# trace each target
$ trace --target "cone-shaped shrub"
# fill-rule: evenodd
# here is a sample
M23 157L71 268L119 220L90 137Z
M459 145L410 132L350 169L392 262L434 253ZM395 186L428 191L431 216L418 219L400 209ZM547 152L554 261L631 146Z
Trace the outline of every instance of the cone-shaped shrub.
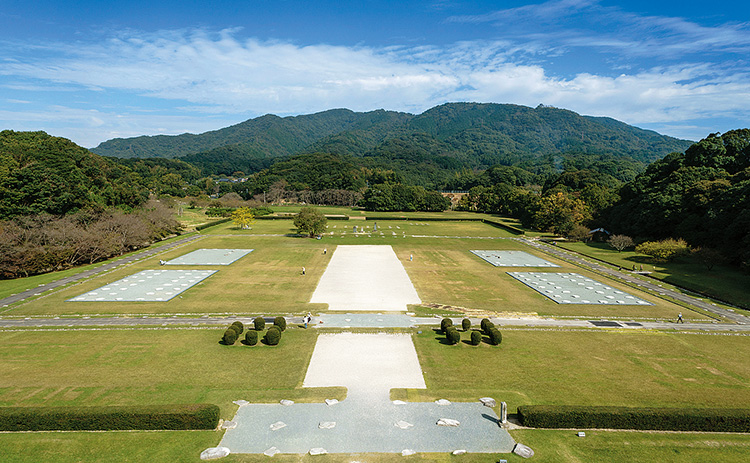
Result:
M258 340L258 332L253 330L248 330L245 334L245 344L248 345L253 346L257 344Z
M476 346L480 344L482 339L482 335L481 332L477 331L472 331L470 337L470 344Z
M498 345L501 344L502 340L502 335L500 331L496 328L492 328L489 333L490 342L494 345Z
M279 316L274 319L274 326L278 326L282 332L285 331L287 325L286 324L286 320L283 316Z
M260 317L256 317L253 321L255 331L261 331L265 329L265 322L264 318L259 316Z
M449 318L443 318L441 321L441 326L440 324L441 331L445 333L447 328L453 326L453 323L451 319Z
M280 342L281 336L281 331L278 327L274 325L274 326L270 327L264 336L264 340L267 345L275 346Z
M451 326L446 329L446 338L449 343L453 345L459 343L461 338L460 334L456 328Z
M462 330L465 332L471 329L471 322L468 318L464 318L462 321L461 326L462 324Z
M238 337L238 335L236 329L230 327L225 331L223 336L222 339L222 343L226 345L233 345L236 341Z

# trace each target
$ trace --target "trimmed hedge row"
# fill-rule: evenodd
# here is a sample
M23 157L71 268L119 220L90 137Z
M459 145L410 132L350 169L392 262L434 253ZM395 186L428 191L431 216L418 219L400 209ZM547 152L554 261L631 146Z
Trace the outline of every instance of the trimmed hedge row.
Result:
M228 222L232 220L231 218L224 218L212 222L196 226L195 230L198 231L220 224Z
M750 409L641 408L623 407L581 406L526 405L517 407L520 421L523 426L539 428L583 428L682 431L727 432L750 432Z
M74 407L0 407L0 431L83 431L106 430L170 430L215 429L219 423L220 409L216 404L178 404L176 405L126 406Z
M498 228L504 229L515 235L524 235L525 231L510 225L486 219L483 219L482 222Z

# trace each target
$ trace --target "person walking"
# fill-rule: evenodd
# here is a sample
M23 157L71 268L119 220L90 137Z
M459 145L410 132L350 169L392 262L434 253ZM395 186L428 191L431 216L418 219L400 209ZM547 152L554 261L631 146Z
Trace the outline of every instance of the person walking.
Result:
M306 329L308 328L308 325L311 321L312 317L310 312L308 312L308 314L303 318L305 330Z
M302 271L301 274L304 275L306 274L306 270L305 267L302 267Z
M682 316L682 312L678 313L678 323L684 323Z

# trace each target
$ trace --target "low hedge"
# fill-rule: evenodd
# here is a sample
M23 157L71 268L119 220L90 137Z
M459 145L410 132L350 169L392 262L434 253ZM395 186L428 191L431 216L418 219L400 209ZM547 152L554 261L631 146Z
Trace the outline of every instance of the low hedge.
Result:
M470 337L470 344L476 346L477 346L481 343L482 337L482 336L481 332L477 331L472 331Z
M685 408L648 408L585 406L526 405L517 407L519 418L523 426L539 428L568 428L623 429L677 431L727 432L750 432L750 409L707 409Z
M471 322L468 318L464 318L461 323L462 329L465 332L470 330L471 326Z
M265 320L264 318L259 316L260 317L256 317L253 321L254 329L257 331L263 331L265 328Z
M217 225L228 222L233 219L229 218L224 218L212 222L196 226L194 230L198 231Z
M275 317L273 324L274 325L279 327L282 332L286 329L287 325L285 317L281 316L277 316L279 317Z
M107 430L172 430L215 429L219 423L220 409L216 404L178 404L176 405L127 406L67 407L0 407L0 431L84 431Z
M441 332L445 333L448 328L453 326L453 322L452 319L448 318L443 318L441 321L440 328Z

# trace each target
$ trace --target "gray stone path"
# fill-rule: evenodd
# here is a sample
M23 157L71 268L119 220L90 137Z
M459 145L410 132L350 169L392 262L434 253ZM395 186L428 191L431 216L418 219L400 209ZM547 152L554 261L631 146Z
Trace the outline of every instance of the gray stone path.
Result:
M127 327L142 326L140 327L226 326L237 320L250 325L255 316L218 316L214 314L196 315L192 317L148 315L124 315L116 317L103 316L23 317L0 316L0 328L57 328L62 327L77 328L110 327L114 326ZM596 328L603 329L614 328L672 330L684 331L737 332L750 333L750 324L736 324L712 322L699 323L693 322L681 323L658 321L608 320L533 318L490 318L497 326L541 328ZM314 317L311 326L318 328L404 328L412 326L434 327L439 325L441 318L435 317L412 317L402 314L380 314L359 313L355 314L321 314ZM302 316L286 317L289 324L302 326ZM452 317L454 324L460 325L462 317ZM478 326L480 319L470 319L473 326ZM264 317L267 323L273 323L273 317Z

